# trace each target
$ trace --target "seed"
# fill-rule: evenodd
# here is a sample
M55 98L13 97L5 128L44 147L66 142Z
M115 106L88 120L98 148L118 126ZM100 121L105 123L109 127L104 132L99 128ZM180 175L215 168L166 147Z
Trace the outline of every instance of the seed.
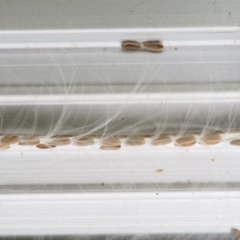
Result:
M19 137L17 136L6 136L0 140L1 143L12 144L18 143L19 141Z
M83 137L85 138L81 138L74 141L74 145L79 146L87 146L94 145L95 143L94 139L89 137Z
M161 42L159 41L145 41L147 42L143 42L142 45L144 49L152 52L159 52L163 51L163 46Z
M121 145L117 146L109 146L103 145L99 148L102 150L119 150L121 147Z
M0 150L4 150L10 148L10 144L4 143L0 143Z
M176 140L175 145L175 146L182 147L189 147L194 145L195 143L196 145L196 138L193 136L183 136L185 137L181 137Z
M59 137L55 138L52 138L51 141L47 142L51 145L52 144L58 146L62 146L67 145L71 143L70 139L65 137Z
M135 137L131 137L126 140L125 144L129 146L137 146L144 145L145 143L145 139L143 137L137 136Z
M121 143L120 139L107 139L102 142L102 146L99 148L102 150L117 150L121 148Z
M162 173L163 171L163 169L158 169L157 168L156 173Z
M37 144L36 147L42 149L47 149L54 148L57 146L53 145L41 144Z
M205 145L214 145L219 143L222 139L220 134L214 133L215 134L208 135L202 138L199 143Z
M141 43L134 41L124 41L123 43L122 41L121 47L126 50L137 50L142 49L142 47Z
M232 140L230 143L231 145L240 146L240 139L235 139L237 140Z
M160 145L164 145L168 144L172 142L171 138L168 136L161 136L157 138L152 141L151 144L156 146Z
M19 145L23 145L27 146L28 144L28 146L35 145L39 144L39 139L36 137L31 137L27 138L21 138L19 144Z
M231 232L234 237L240 239L240 231L236 229L232 229L232 231Z

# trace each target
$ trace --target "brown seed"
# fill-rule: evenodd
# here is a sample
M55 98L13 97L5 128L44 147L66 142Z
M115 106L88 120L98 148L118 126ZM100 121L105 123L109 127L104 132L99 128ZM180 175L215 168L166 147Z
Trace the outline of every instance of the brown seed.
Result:
M142 45L144 49L152 52L159 52L163 51L163 46L161 42L159 41L145 41L147 42L143 42Z
M103 141L101 146L100 149L103 150L117 150L121 148L121 143L120 139L107 139Z
M99 148L102 150L119 150L121 147L121 145L117 146L109 146L103 145Z
M162 173L163 171L163 169L158 169L157 168L156 173Z
M123 43L122 41L121 47L126 50L137 50L142 49L142 47L141 43L134 41L124 41Z
M0 143L0 150L4 150L10 148L10 144L6 143Z
M231 232L234 237L240 239L240 231L236 229L232 229L232 231Z
M52 145L61 146L67 145L71 143L71 140L69 138L65 137L55 137L57 138L52 138L49 142L48 140L48 144Z
M36 147L42 149L47 149L54 148L57 146L53 145L41 144L37 144Z
M240 146L240 139L234 139L236 140L232 140L230 143L231 145Z
M19 144L20 145L30 146L39 144L39 139L36 137L31 137L27 138L21 138Z
M74 145L79 146L90 146L95 144L95 142L93 138L87 137L83 137L85 138L81 138L74 141Z
M169 144L170 143L172 142L171 138L168 136L161 136L157 138L152 141L151 144L156 146Z
M176 140L175 145L175 146L182 147L189 147L194 145L195 143L196 145L196 138L193 136L183 136L185 137L181 137Z
M216 133L210 135L208 135L202 138L199 143L205 145L214 145L219 143L222 139L220 134Z
M17 136L6 136L0 140L1 143L12 144L18 143L19 141L19 137Z
M144 138L139 136L134 136L136 137L131 137L126 140L125 144L129 146L138 146L143 145L145 144L145 140Z

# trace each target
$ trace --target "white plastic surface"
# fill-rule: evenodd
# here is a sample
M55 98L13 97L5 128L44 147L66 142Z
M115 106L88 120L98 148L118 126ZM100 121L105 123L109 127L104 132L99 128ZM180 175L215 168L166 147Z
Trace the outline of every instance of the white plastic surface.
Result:
M34 147L12 147L1 152L0 182L5 185L32 184L96 184L102 190L101 184L135 184L144 183L149 184L153 187L159 188L157 183L166 187L170 184L184 184L196 190L201 189L201 184L208 184L209 186L220 183L224 184L231 183L235 185L235 188L239 187L240 176L239 173L239 146L236 147L223 143L217 146L209 147L199 145L189 148L180 149L172 145L168 146L156 147L150 146L130 147L122 146L121 149L113 152L100 150L98 146L81 148L77 146L59 147L47 150L40 150ZM156 171L162 169L161 173Z
M97 236L133 234L141 238L152 234L168 236L190 234L191 238L212 234L212 239L228 237L232 228L239 228L240 195L239 191L240 145L231 143L240 139L240 29L240 1L208 0L204 1L192 0L149 1L121 0L71 0L67 1L53 0L48 1L26 0L0 0L0 191L0 236L52 236L93 235ZM125 40L145 41L156 40L162 41L164 49L160 54L143 51L122 51L121 42ZM68 137L69 144L46 149L33 146L18 145L22 138L36 136L42 145L61 135ZM102 150L104 139L117 138L121 143L113 150ZM214 132L222 138L214 144L201 144L202 137ZM155 147L151 141L163 134L170 135L171 143ZM179 138L191 135L197 141L192 144L180 147L176 143ZM74 140L88 136L95 142L90 146L74 146ZM137 146L129 146L126 141L133 136L142 136L144 144ZM3 143L4 138L16 134L18 140L10 144Z
M44 194L0 195L0 209L1 213L0 218L0 232L4 235L37 235L90 234L145 234L181 234L186 233L195 234L204 233L229 234L231 227L239 227L240 196L239 192L175 192L133 193L119 193L65 194Z
M32 30L39 29L94 29L99 28L103 29L116 28L158 28L205 27L214 26L218 27L227 26L239 26L239 22L240 18L239 13L240 4L238 0L206 0L202 1L196 0L171 0L167 1L163 0L130 0L120 0L122 1L114 0L71 0L67 1L55 0L43 0L40 2L37 0L1 0L0 17L0 29L11 30L23 30L28 29Z

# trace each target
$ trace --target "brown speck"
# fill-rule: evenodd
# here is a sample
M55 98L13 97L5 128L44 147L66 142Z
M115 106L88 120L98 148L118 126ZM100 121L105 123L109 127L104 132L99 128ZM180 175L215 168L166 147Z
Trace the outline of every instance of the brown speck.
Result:
M158 169L157 168L156 173L162 173L163 171L163 169Z
M212 159L213 162L216 160Z

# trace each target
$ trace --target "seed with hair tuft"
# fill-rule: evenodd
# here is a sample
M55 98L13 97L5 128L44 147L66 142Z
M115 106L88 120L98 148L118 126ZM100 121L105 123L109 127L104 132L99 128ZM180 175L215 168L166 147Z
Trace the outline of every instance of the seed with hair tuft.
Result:
M121 143L120 139L105 139L107 140L103 140L102 143L101 147L99 148L102 150L117 150L121 148Z
M205 136L202 138L201 139L199 143L203 145L214 145L219 143L222 139L221 135L217 133L212 133L214 134L209 134Z
M175 146L182 147L188 147L192 146L196 144L196 138L193 136L183 136L185 137L181 137L176 140L175 145Z
M171 138L168 136L160 136L156 138L150 143L155 146L164 145L168 144L172 142Z

